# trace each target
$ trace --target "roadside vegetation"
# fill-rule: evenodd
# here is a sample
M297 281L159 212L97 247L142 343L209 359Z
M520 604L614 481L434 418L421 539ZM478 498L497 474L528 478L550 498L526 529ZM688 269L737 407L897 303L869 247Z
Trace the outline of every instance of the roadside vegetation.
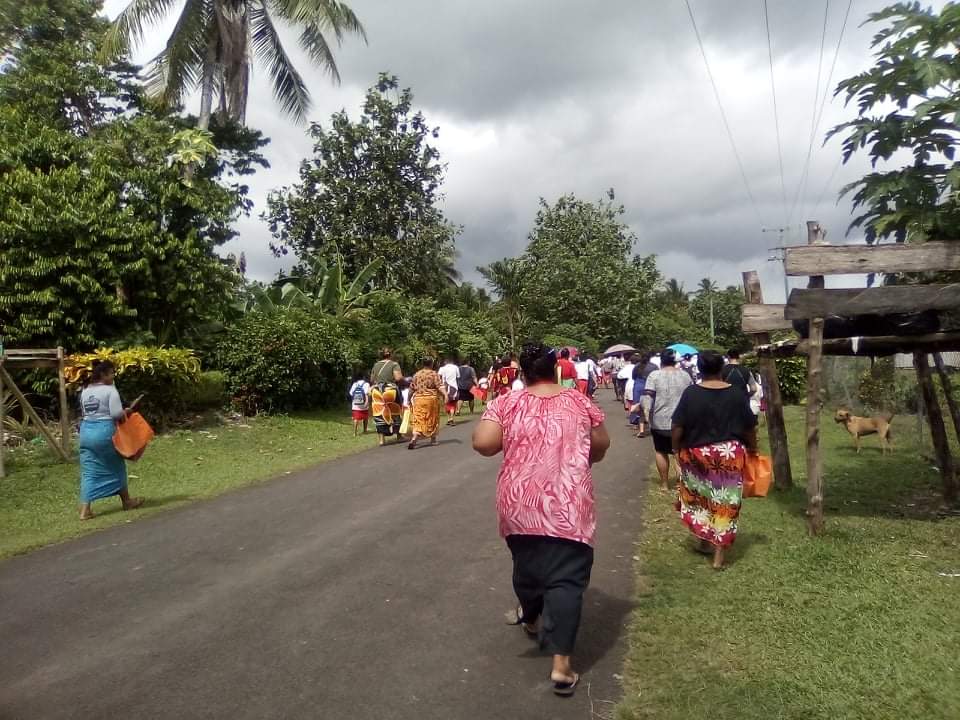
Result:
M84 522L78 521L77 498L79 467L75 464L57 463L45 445L28 444L14 450L8 458L12 465L10 475L2 481L3 501L0 505L0 558L126 522L261 481L370 447L373 436L354 437L352 421L341 412L315 412L229 420L200 429L175 431L158 437L140 462L128 463L131 494L144 496L147 502L135 512L122 512L116 497L96 502L93 508L98 517Z
M960 680L957 676L956 651L960 637L960 516L942 509L939 475L919 441L913 416L894 420L895 454L882 458L875 437L865 438L862 453L856 456L848 434L826 414L821 423L827 527L821 538L807 537L804 520L804 408L786 408L795 490L746 501L730 568L718 573L693 551L691 540L672 508L672 496L651 486L640 544L637 606L633 616L619 719L672 718L846 720L889 718L934 720L960 717Z

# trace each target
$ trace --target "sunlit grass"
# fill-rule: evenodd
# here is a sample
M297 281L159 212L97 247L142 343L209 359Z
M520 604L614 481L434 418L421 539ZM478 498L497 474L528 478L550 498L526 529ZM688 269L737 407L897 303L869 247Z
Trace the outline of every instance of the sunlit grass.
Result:
M823 537L807 538L803 516L804 500L803 410L787 408L796 491L746 501L731 568L719 574L691 550L690 536L677 519L668 493L650 488L638 568L638 605L633 617L625 676L625 696L616 714L621 718L766 720L949 719L960 718L960 577L949 576L960 571L960 518L939 512L939 475L918 453L915 419L902 417L895 420L896 454L882 458L875 437L865 439L863 453L857 457L845 432L824 415L823 440L827 526Z
M93 508L98 517L86 522L78 521L79 465L56 463L44 447L21 448L8 456L8 477L0 481L0 558L112 525L132 521L145 516L266 479L282 473L376 445L375 434L354 438L350 415L342 412L320 412L290 416L262 417L196 431L179 431L156 438L141 461L128 464L131 494L143 496L147 501L142 508L126 514L115 497L95 502Z

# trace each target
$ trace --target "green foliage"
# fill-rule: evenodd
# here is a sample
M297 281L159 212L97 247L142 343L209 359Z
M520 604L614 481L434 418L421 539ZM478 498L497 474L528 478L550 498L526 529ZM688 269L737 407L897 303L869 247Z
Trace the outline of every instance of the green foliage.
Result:
M154 427L164 428L193 408L201 380L200 363L192 350L181 348L149 347L134 347L122 350L102 348L90 353L80 353L69 356L65 373L70 387L77 392L88 382L94 360L110 360L116 367L116 384L124 400L129 402L143 393L144 398L138 409Z
M715 284L711 284L709 290L705 290L703 283L711 281L705 280L690 302L689 311L691 318L695 318L697 325L707 331L707 337L709 337L710 304L712 299L714 323L714 339L712 344L724 350L735 348L742 350L751 347L751 341L741 331L741 310L744 303L744 294L742 288L730 286L721 291L716 288Z
M806 357L790 357L775 360L781 396L784 404L796 404L806 397L807 371ZM744 361L744 365L755 371L758 369L758 362L755 356Z
M192 402L191 407L197 410L222 408L228 400L226 390L226 377L224 373L219 371L205 371L200 375Z
M960 163L953 161L958 141L957 114L960 109L960 65L956 61L956 48L960 40L960 4L948 3L938 12L915 3L898 3L870 15L868 21L884 25L874 37L875 66L840 83L837 91L858 104L858 117L834 128L829 135L846 133L843 145L844 161L866 147L874 167L902 150L912 155L912 160L899 169L871 173L843 189L844 194L854 191L854 206L865 210L851 222L851 227L866 226L868 242L893 235L898 242L910 239L956 239L960 234Z
M497 315L504 323L509 337L510 348L515 351L519 349L518 336L525 324L523 287L524 279L524 268L522 262L515 258L506 258L492 262L488 266L476 268L498 297L494 308Z
M347 276L355 276L380 257L387 262L376 274L374 286L381 289L394 287L417 296L439 292L456 278L454 240L459 230L449 223L437 205L446 169L430 140L438 136L438 129L429 127L422 113L413 111L411 90L400 90L397 78L382 74L377 84L368 91L360 120L353 123L344 110L332 116L329 129L315 122L311 127L315 156L301 162L299 184L270 193L265 217L275 238L274 251L281 255L293 251L300 259L342 257L340 265Z
M641 258L633 255L634 236L621 219L625 209L607 200L590 203L567 194L551 205L542 199L525 253L511 264L492 265L481 270L496 291L510 289L501 299L510 309L514 317L522 320L521 334L540 337L553 332L559 324L589 328L589 334L600 344L616 342L638 334L651 307L659 277L653 257ZM519 291L519 303L511 298Z
M51 11L73 13L45 18L44 31L26 25L15 40L9 67L0 77L0 331L10 344L44 343L82 349L138 329L151 332L160 344L185 340L191 331L224 311L239 277L216 255L216 248L234 236L231 223L250 208L246 186L238 180L265 161L256 151L264 143L256 133L215 126L211 140L222 148L211 155L210 136L185 131L185 120L157 115L147 109L131 67L107 68L96 65L93 39L103 29L92 4L50 3ZM64 20L84 10L89 14L78 26L67 26ZM30 40L40 32L45 40L32 45Z
M891 405L894 399L895 369L893 358L883 358L877 360L861 374L858 386L858 398L865 408L873 411L888 410L893 409Z
M298 121L304 121L311 104L309 91L282 44L275 22L279 21L299 30L299 45L315 64L339 82L339 73L328 40L331 31L339 43L345 33L366 34L357 17L345 3L337 1L311 2L300 1L272 2L265 0L245 0L228 4L188 2L183 5L173 31L164 48L148 68L147 77L151 91L170 107L176 107L198 86L202 86L202 116L209 117L215 90L220 93L220 107L231 121L243 122L247 105L251 62L254 58L266 67L280 109ZM146 35L147 27L163 22L171 9L171 3L160 0L131 0L130 4L121 12L105 35L103 58L109 60L127 55Z
M357 347L343 324L325 315L294 307L285 307L271 313L250 312L224 333L214 353L215 364L225 375L227 389L235 406L250 415L260 411L274 412L328 405L341 399L349 380L351 367L359 360Z

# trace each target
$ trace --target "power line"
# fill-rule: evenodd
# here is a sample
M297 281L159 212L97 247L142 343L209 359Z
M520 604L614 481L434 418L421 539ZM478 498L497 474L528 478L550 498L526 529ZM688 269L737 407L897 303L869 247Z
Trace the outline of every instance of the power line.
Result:
M822 73L825 38L828 20L830 1L826 0L818 62L818 70L813 105L813 110L811 114L811 129L804 166L791 208L788 220L792 220L801 194L807 182L814 140L816 135L818 114L817 109L817 103L820 99L820 85Z
M756 201L750 187L740 154L737 148L720 96L716 82L712 73L702 40L689 0L685 0L686 6L704 63L720 113L723 124L731 146L745 189L758 220L762 226L762 221Z
M775 126L782 196L783 208L786 217L787 211L787 206L786 191L782 147L779 124L778 108L775 83L768 9L768 1L764 0L763 5L769 64Z
M842 154L837 160L834 167L817 198L816 202L813 207L813 213L815 214L828 190L829 187L837 173L842 163Z

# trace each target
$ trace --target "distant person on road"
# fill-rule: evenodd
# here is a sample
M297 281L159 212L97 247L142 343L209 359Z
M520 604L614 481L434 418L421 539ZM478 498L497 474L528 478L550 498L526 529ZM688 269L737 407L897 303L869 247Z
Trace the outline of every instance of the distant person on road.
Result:
M702 383L685 389L673 414L672 423L672 447L679 460L681 475L678 494L677 508L684 523L699 541L698 551L713 555L713 569L723 569L725 549L734 542L742 499L743 475L746 453L757 453L756 418L742 389L722 380L723 356L711 351L703 351L698 360Z
M624 353L624 358L620 365L615 378L615 394L617 399L622 403L626 403L629 399L625 395L627 383L631 379L634 365L633 361L629 359L633 355Z
M363 373L355 374L353 383L347 392L351 402L352 417L354 424L354 431L355 437L359 434L359 430L362 425L364 435L368 432L370 397L371 386L365 379Z
M441 366L437 372L444 384L444 389L445 396L444 401L447 418L447 425L451 426L455 425L455 416L457 411L459 390L458 391L459 371L459 367L456 361L456 357L452 354L447 356L445 363Z
M424 357L421 363L421 369L415 374L411 383L411 428L412 436L407 449L414 450L420 437L429 437L432 445L436 445L438 441L440 414L440 407L443 402L445 388L442 379L434 369L434 360L430 357Z
M80 520L87 520L95 517L91 507L92 501L116 495L120 497L123 510L131 510L141 506L145 500L129 496L125 459L114 448L113 439L117 424L124 422L129 414L136 410L137 400L129 408L124 409L120 395L114 384L115 366L109 361L94 360L89 384L83 389L80 399L82 414L79 437L80 485Z
M467 404L471 415L473 415L475 407L475 398L473 392L479 385L476 371L469 361L466 360L460 365L457 384L458 390L458 414L462 411L464 404Z
M378 435L378 444L384 446L386 437L395 436L399 443L402 439L399 432L402 421L402 408L400 391L397 384L403 377L401 367L392 357L392 350L384 347L381 351L381 359L372 368L370 381L371 387L370 397L371 401L371 410Z
M677 366L677 359L675 351L668 348L660 353L661 368L649 374L646 380L643 398L643 409L650 423L655 453L655 460L661 484L665 489L669 486L670 457L672 453L672 417L682 394L692 383L690 376Z
M553 654L551 678L556 695L573 695L580 677L572 668L571 659L580 622L583 594L589 583L593 560L593 545L596 522L591 464L602 460L610 444L602 411L581 393L558 385L556 372L557 354L539 342L524 345L520 359L527 389L496 398L488 406L473 435L473 448L488 458L502 451L504 456L497 480L496 501L501 536L505 539L514 559L513 586L520 604L515 619L531 637L538 637L542 648Z
M728 363L722 368L721 378L726 382L740 389L748 398L753 396L757 391L757 385L750 369L745 367L740 364L740 352L736 349L730 349L727 354L728 358Z
M557 384L565 388L575 388L577 384L577 373L575 364L570 359L570 350L564 347L560 352L556 365Z
M513 390L513 386L519 375L518 369L514 365L514 361L512 355L506 353L503 357L495 361L491 376L490 386L492 395L496 396L508 394Z

